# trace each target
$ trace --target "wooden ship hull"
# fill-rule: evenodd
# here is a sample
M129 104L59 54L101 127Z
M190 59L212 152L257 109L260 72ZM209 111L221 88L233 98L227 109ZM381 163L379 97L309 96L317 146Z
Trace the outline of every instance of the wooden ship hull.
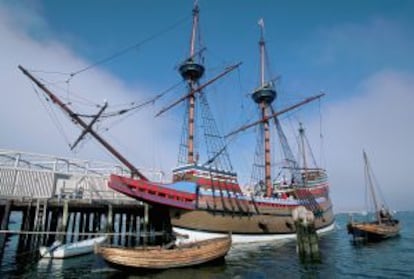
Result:
M398 236L400 231L400 225L398 220L391 220L385 223L373 222L351 222L347 224L348 233L352 234L354 241L361 240L367 242L377 242Z
M131 178L112 175L109 182L109 187L138 200L152 204L168 206L174 231L180 234L188 235L190 241L202 240L232 233L233 243L263 241L294 238L296 230L292 216L292 210L299 206L304 206L315 213L316 217L315 225L318 232L326 232L334 229L334 217L333 208L329 195L329 187L326 179L321 179L305 188L292 188L283 192L289 194L292 198L270 197L248 196L242 192L238 184L229 175L227 183L217 179L218 173L210 173L210 180L204 180L205 173L195 166L187 169L192 176L190 181L180 181L170 184L160 184Z
M228 212L227 213L204 210L194 210L194 211L175 214L173 211L171 222L175 231L181 234L185 234L189 236L191 240L198 239L206 239L218 235L222 235L232 231L233 243L243 243L265 241L289 239L296 237L296 227L289 211L284 214L280 211L275 210L272 214L253 214L249 216L238 215L238 212L234 213ZM321 233L333 230L334 226L334 217L331 209L323 213L323 218L318 218L316 222L316 229Z
M95 252L101 256L109 265L119 268L158 269L163 269L187 267L203 264L223 259L231 248L231 236L218 238L186 244L178 246L172 249L167 249L160 247L150 247L128 248L97 246Z

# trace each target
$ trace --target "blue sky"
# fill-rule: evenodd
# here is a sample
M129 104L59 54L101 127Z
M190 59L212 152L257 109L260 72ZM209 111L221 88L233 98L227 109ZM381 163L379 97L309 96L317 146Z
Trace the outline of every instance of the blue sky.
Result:
M414 1L215 1L200 0L200 22L202 43L206 46L205 56L207 73L205 79L213 76L232 63L243 62L240 68L215 84L208 91L210 102L214 104L213 114L220 117L219 127L224 133L256 117L255 108L248 95L258 84L258 18L265 20L265 32L271 76L282 76L276 87L279 94L276 107L280 108L323 90L327 94L320 104L316 103L284 118L288 132L295 129L298 121L304 122L317 154L323 146L323 166L329 170L332 186L331 190L337 211L364 207L363 188L362 147L371 156L388 203L397 210L411 208L413 178L414 154L411 144L414 139L413 119L414 91L414 59L411 53L414 48ZM77 71L127 47L143 41L179 22L175 27L119 57L76 76L70 83L70 90L98 103L106 99L112 104L146 100L181 80L175 68L188 54L192 1L14 1L0 0L1 55L0 80L8 97L0 106L0 118L5 132L0 139L0 148L103 160L113 160L90 140L75 154L70 152L27 81L17 70L18 63L36 70L67 72ZM148 110L141 111L115 127L105 135L137 165L152 168L160 168L167 172L175 166L182 113L178 107L155 121L153 116L162 106L183 93L182 87ZM246 136L235 141L231 148L231 156L241 179L247 178L253 153L248 149L254 134L253 129ZM68 127L67 135L72 139L80 132ZM55 75L39 74L42 78L50 80L63 78ZM45 144L44 136L53 141L53 145ZM322 131L324 137L322 144L319 135ZM60 87L62 95L68 93Z

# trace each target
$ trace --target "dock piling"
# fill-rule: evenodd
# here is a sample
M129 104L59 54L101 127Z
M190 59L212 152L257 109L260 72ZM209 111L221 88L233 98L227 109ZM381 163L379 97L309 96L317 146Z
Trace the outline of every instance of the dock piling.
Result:
M292 216L295 223L296 228L297 244L297 252L301 261L304 262L320 262L321 258L320 257L319 245L318 241L319 241L315 226L315 219L312 211L307 210L304 206L299 206L292 211Z

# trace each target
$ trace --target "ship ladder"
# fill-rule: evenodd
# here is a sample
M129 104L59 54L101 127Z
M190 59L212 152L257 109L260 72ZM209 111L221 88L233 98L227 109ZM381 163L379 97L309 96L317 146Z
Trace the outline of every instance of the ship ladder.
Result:
M221 185L216 185L219 187L217 187L220 193L220 198L222 206L222 211L224 212L228 212L229 210L226 205L225 203L223 194L222 189L220 186ZM214 204L214 210L215 212L217 205L216 207L215 189L213 175L211 171L210 174L210 179L212 191Z
M44 230L44 227L46 222L47 204L47 200L45 199L37 199L36 204L35 214L34 219L34 231L35 231L39 232ZM35 242L37 242L39 241L38 237L40 236L37 236Z
M241 215L251 215L249 208L249 206L245 204L247 203L244 200L243 202L243 206L242 205L237 197L238 196L234 197L234 200L236 204L239 209ZM245 208L243 208L244 205Z
M234 200L233 202L229 191L227 187L226 186L224 191L225 191L227 195L228 204L230 204L232 213L232 215L234 215L236 211L235 209ZM223 191L222 188L222 186L220 184L221 183L219 180L218 184L219 183L219 187L221 192ZM223 199L224 201L224 196Z
M260 213L259 209L255 201L253 196L252 195L251 200L257 214L261 214Z
M23 212L22 222L23 222L22 226L22 230L24 231L28 231L31 230L31 221L30 221L32 217L31 214L32 203L32 199L31 198L28 202L28 204L25 212ZM23 240L21 243L25 246L23 247L27 247L29 240L29 236L28 234L24 234L23 236Z
M229 211L233 212L234 213L233 203L232 205L230 201L230 204L231 208L232 206L232 210L229 210L229 209L226 204L224 196L222 187L219 185L218 185L222 206L224 212L231 212Z

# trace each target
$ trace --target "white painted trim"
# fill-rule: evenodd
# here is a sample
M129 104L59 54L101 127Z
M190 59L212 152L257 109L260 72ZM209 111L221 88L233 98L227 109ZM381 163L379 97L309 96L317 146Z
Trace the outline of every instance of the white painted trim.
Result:
M281 241L292 240L296 238L296 234L266 234L260 235L238 234L232 234L232 243L235 244L253 243L258 242L267 242L274 241L276 242ZM200 231L189 230L181 228L173 227L173 231L181 235L188 235L188 238L183 239L178 241L185 242L199 241L207 239L225 236L225 234L217 233L204 232ZM330 225L317 231L318 234L324 234L334 230L335 228L335 222Z

